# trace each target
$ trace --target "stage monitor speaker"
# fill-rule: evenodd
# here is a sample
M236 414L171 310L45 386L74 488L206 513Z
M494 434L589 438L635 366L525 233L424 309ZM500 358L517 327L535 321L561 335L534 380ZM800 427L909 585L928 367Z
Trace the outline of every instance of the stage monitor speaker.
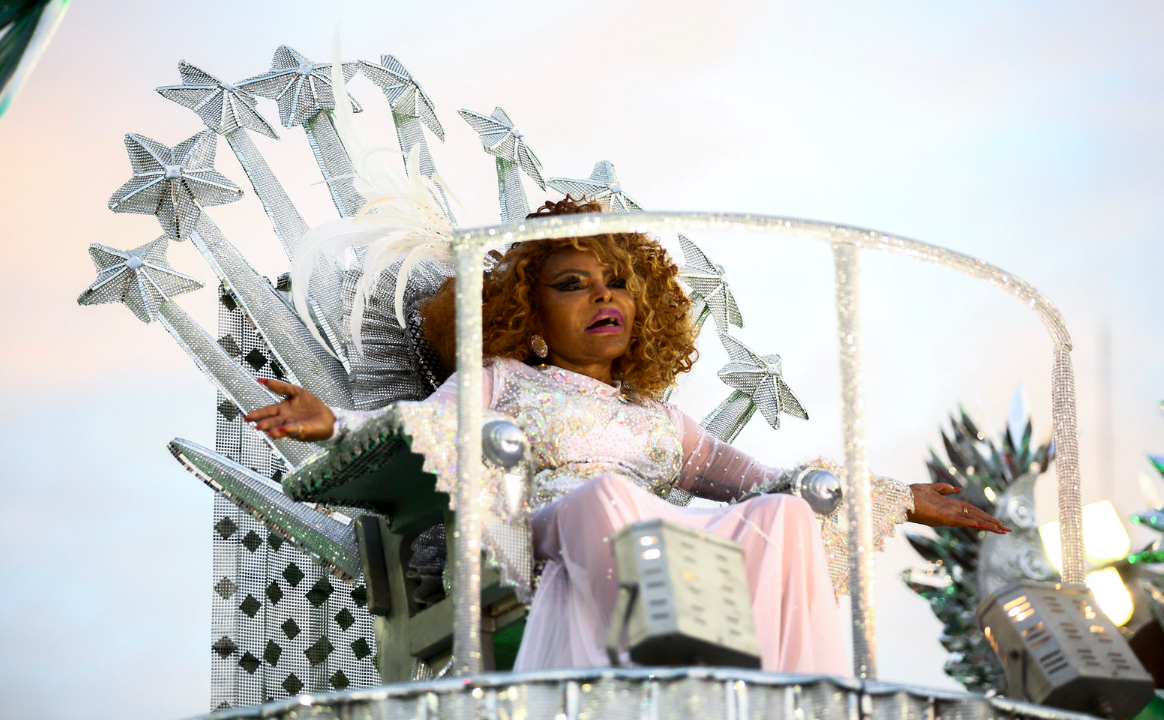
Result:
M630 658L641 665L710 665L760 668L760 650L755 631L742 549L734 542L661 520L635 523L617 532L612 539L619 577L620 592L607 641L607 651L616 666L623 632L626 631Z
M1015 699L1122 720L1134 716L1154 698L1153 682L1121 634L1100 609L1088 589L1025 581L1010 586L990 596L980 604L977 615L985 636L1004 666L1008 683L1007 695Z

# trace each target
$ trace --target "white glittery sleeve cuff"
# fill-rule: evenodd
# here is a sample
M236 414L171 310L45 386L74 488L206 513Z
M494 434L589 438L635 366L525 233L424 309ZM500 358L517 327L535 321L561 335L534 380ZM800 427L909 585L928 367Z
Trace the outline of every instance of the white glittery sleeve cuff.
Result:
M335 419L332 435L324 442L337 442L361 425L382 411L369 411L347 410L331 406Z
M884 551L887 538L895 534L896 526L907 521L907 514L913 510L913 493L908 485L892 479L874 475L872 479L872 495L873 543L875 551ZM849 566L847 539L841 527L841 514L844 510L844 503L831 515L823 517L821 523L821 533L832 582L837 596L848 594Z
M909 485L893 479L874 475L872 479L873 499L873 535L875 550L884 551L886 539L893 536L897 525L905 523L914 508L913 493Z

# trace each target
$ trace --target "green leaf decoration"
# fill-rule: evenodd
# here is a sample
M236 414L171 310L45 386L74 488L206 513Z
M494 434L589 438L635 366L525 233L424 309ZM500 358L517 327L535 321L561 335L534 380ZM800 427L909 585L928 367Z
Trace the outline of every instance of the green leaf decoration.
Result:
M67 6L69 0L0 0L0 117L4 114L41 52L47 44Z
M1002 691L1006 688L1004 672L989 644L979 629L975 611L979 603L977 569L980 544L979 533L971 529L942 527L933 529L933 537L906 532L907 541L930 565L903 571L903 582L931 605L931 610L944 626L939 639L950 655L944 667L947 674L973 692ZM950 418L950 430L942 432L943 460L932 447L926 465L932 482L946 483L962 488L959 498L995 515L995 498L1001 497L1011 483L1025 474L1044 472L1054 455L1053 446L1048 442L1032 448L1032 426L1028 418L1021 438L1014 438L1007 429L997 441L986 437L963 408Z

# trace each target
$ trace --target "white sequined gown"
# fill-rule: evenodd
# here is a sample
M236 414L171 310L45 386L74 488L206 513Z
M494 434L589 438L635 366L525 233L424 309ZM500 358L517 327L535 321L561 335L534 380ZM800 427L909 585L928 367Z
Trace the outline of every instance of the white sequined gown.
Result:
M495 359L485 364L483 397L488 408L515 418L530 438L537 471L534 478L532 527L535 559L545 561L514 671L609 665L604 644L619 587L609 538L621 527L642 520L661 518L731 539L743 548L764 670L783 672L849 674L835 596L817 517L802 499L778 493L715 508L681 508L662 499L674 487L711 500L729 501L779 473L706 433L696 422L671 405L633 395L583 375L551 366L535 368L510 359ZM456 403L456 376L422 404ZM340 425L351 425L352 413L344 413Z

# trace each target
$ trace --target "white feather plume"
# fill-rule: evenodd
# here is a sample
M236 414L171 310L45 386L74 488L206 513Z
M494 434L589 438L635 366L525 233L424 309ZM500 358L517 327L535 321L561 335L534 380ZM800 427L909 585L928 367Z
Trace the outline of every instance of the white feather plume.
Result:
M313 272L344 272L353 254L348 250L365 247L363 267L351 313L351 334L357 351L362 353L361 327L364 308L382 273L403 259L397 278L394 303L397 320L404 328L404 296L409 272L417 262L430 261L452 264L451 241L454 225L442 200L442 186L419 171L420 156L417 147L406 159L407 175L396 169L397 150L367 144L355 126L351 105L341 100L347 97L340 58L338 27L333 48L332 78L334 95L337 99L334 118L339 136L352 161L356 175L355 188L369 200L355 217L336 220L314 228L303 237L297 248L292 266L292 290L295 307L321 342L309 313L308 290Z

